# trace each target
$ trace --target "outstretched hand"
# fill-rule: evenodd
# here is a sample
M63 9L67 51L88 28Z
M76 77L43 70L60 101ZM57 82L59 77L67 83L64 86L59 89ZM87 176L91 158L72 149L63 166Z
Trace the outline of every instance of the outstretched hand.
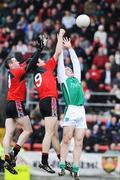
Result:
M58 35L62 35L62 37L65 33L65 30L61 28Z
M57 40L62 37L62 39L66 31L65 30L61 28L59 31L59 33L57 35Z
M38 36L37 43L37 48L41 50L47 45L48 37L46 34L41 34Z
M73 47L72 46L71 43L71 39L66 37L64 38L63 39L63 43L64 47L69 48Z

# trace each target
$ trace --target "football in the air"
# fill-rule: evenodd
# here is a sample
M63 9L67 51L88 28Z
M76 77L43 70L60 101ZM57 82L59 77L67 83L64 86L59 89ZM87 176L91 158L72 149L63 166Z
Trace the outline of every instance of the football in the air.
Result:
M87 28L90 24L90 20L89 16L85 14L83 14L79 15L76 19L76 25L80 28Z

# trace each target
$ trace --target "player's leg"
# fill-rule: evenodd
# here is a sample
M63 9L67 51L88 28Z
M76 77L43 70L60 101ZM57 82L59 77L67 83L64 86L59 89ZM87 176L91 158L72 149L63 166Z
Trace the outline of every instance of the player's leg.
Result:
M16 118L16 122L17 122L21 125L23 130L19 137L17 142L14 148L13 147L14 157L16 157L20 150L20 149L27 140L30 135L32 132L33 131L32 128L29 116L25 115L27 116L19 117L21 118Z
M5 151L6 159L7 157L8 155L9 157L10 143L10 142L12 138L14 130L15 130L16 124L15 118L17 114L16 110L16 106L14 101L8 101L6 105L6 118L7 116L5 123L5 130L6 128L5 135L3 141L4 153Z
M48 164L48 156L50 147L52 142L52 138L54 133L54 131L57 121L57 103L56 98L52 97L48 97L40 101L40 110L45 122L45 134L42 144L42 156L41 165L40 163L39 167L42 168L48 172L53 173L55 173L54 169L53 171L52 169Z
M31 133L32 133L32 129L29 117L27 116L23 116L25 117L17 118L16 117L16 122L17 122L22 126L23 130L23 131L20 135L17 142L13 148L10 152L10 157L13 168L14 167L16 166L16 162L17 156L21 148L28 138Z
M6 119L5 126L6 131L5 134L3 141L3 146L5 154L5 159L4 166L9 172L13 174L17 174L16 170L13 168L13 165L11 160L10 151L10 143L13 135L14 129L15 131L16 124L15 120L11 118L7 118L9 119Z
M52 145L57 154L58 159L60 160L60 146L58 134L58 120L55 127L55 132L52 138ZM71 164L69 162L65 161L65 169L71 172Z
M80 180L79 179L78 175L79 167L80 158L82 150L83 140L85 132L85 129L76 128L74 134L74 144L73 159L72 171L74 174L74 176L76 180Z
M8 118L7 120L6 118L5 127L5 135L3 139L3 145L5 156L5 160L9 160L10 159L9 155L10 149L10 143L13 136L14 131L16 126L16 123L14 119L10 118Z
M74 145L75 145L73 153L74 165L75 163L78 167L80 161L80 157L82 149L83 144L83 140L85 132L85 129L81 129L77 128L75 129L74 138Z
M12 107L12 112L13 110L12 114L14 115L16 122L20 124L22 126L23 132L21 133L15 146L11 152L10 154L14 162L15 160L15 158L20 150L21 146L25 143L29 136L32 132L32 129L30 119L27 114L24 106L23 102L19 101L14 101L14 103L12 103L14 108L14 110Z
M79 165L81 153L82 152L83 140L85 133L85 131L87 127L85 113L84 107L82 106L80 106L78 110L77 108L76 114L76 118L77 118L74 134L74 145L73 158L73 162L72 171L74 175L75 180L79 180L78 172L79 170Z
M64 126L63 129L63 137L61 145L60 156L60 166L59 164L61 171L62 172L58 174L61 176L63 176L65 173L66 160L68 152L68 148L71 140L73 136L74 128L74 126Z
M41 163L40 168L42 168L48 172L53 173L55 173L54 169L53 171L52 169L48 164L48 160L49 150L51 145L52 139L54 133L54 129L57 121L57 117L46 117L45 120L45 134L42 144L42 162L41 160L42 164Z
M60 146L58 134L58 121L57 121L54 129L54 133L52 139L52 145L57 154L58 159L60 159Z

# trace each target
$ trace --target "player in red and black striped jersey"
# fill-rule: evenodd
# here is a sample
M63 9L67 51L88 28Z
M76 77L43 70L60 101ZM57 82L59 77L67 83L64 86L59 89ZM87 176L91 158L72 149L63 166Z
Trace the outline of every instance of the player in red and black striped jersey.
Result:
M53 55L53 57L49 59L45 64L44 61L42 67L41 65L41 61L42 60L38 59L37 67L38 66L34 73L34 82L38 92L40 100L41 100L47 97L53 97L57 98L58 96L56 83L56 79L53 73L54 73L55 68L57 64L57 60L56 60Z
M9 69L8 78L8 92L7 96L6 115L7 118L5 124L6 132L3 140L3 144L5 155L5 160L4 167L10 171L11 173L15 174L17 173L13 167L15 166L15 160L17 155L20 150L21 146L25 143L32 131L30 120L25 110L24 103L26 96L26 82L25 78L27 73L31 71L36 64L43 48L45 44L45 41L43 41L47 38L43 35L44 36L39 36L39 38L37 44L37 51L36 51L31 59L30 63L29 64L24 66L19 63L15 57L11 57L6 60L5 64L8 69ZM23 129L23 132L21 133L15 146L12 150L13 151L9 152L10 146L10 142L17 123L21 124Z
M8 73L8 86L9 90L8 88L7 100L10 101L24 101L26 96L26 81L25 76L26 72L25 67L21 67L19 63L16 59L17 58L12 58L13 63L16 64L14 63L18 64L18 68L14 69L10 69Z
M63 36L65 32L65 30L64 29L60 29L57 39L57 43L55 52L52 58L47 61L46 63L40 59L38 60L37 67L34 72L34 82L37 89L39 95L40 105L40 110L43 117L45 121L45 134L42 145L42 160L40 165L38 166L43 169L50 173L55 173L55 171L49 166L48 161L48 155L51 143L52 141L52 144L57 153L58 157L60 157L60 147L57 135L57 130L55 131L56 126L57 127L58 112L57 114L58 107L57 109L57 98L58 96L56 83L56 79L53 73L57 64L57 60L60 53L61 53L62 47Z

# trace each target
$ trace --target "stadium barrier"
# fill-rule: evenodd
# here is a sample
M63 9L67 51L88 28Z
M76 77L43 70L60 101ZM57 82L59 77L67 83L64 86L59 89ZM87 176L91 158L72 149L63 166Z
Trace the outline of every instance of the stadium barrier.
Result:
M83 152L81 157L80 164L80 169L79 174L82 176L90 176L88 177L97 176L108 176L108 175L113 177L118 176L120 176L120 153L109 152L107 153L87 153ZM31 174L33 175L44 176L48 174L39 169L39 167L38 167L41 160L41 152L36 152L29 151L25 152L21 152L18 158L17 163L20 164L26 164L30 166L31 168ZM56 154L52 148L50 151L49 160L49 162L56 172L60 171L59 170L58 165L59 167L59 162L57 158ZM72 153L69 152L68 155L67 160L70 162L72 162Z

